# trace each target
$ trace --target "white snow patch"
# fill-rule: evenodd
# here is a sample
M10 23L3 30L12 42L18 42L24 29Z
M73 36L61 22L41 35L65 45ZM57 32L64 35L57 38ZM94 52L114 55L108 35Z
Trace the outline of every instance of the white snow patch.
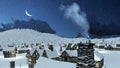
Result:
M41 57L40 57L36 65L35 64L35 68L76 68L76 64L72 63L64 62L53 60Z

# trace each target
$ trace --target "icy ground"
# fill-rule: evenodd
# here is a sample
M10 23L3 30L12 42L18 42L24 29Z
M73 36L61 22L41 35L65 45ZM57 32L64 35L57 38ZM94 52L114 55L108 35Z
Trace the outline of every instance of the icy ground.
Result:
M36 65L35 64L35 68L76 68L76 64L74 63L63 62L49 59L42 57L40 57Z

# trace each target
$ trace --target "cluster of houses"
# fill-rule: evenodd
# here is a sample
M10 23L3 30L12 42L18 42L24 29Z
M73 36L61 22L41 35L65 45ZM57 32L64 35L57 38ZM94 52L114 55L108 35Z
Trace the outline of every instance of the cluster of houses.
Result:
M99 52L95 51L94 50L94 45L96 45L90 42L88 43L81 43L71 44L73 43L64 44L64 43L60 46L57 47L59 48L55 48L55 45L53 44L52 43L47 45L47 47L43 42L41 43L39 45L39 43L28 45L24 43L25 44L21 44L24 46L19 46L17 47L13 46L9 46L5 48L1 49L3 48L1 46L0 49L2 52L3 50L4 58L7 58L16 57L16 54L26 53L26 55L28 66L30 68L34 68L35 64L36 64L38 59L40 58L38 57L44 57L55 60L60 61L75 63L76 63L76 68L102 68L102 67L104 64L104 58ZM11 65L14 67L12 67L10 68L15 68L14 65ZM10 63L14 64L14 62L12 62Z
M94 47L96 48L108 50L113 50L120 51L120 44L113 45L113 46L110 44L105 43L103 39L101 42L101 43L95 45Z

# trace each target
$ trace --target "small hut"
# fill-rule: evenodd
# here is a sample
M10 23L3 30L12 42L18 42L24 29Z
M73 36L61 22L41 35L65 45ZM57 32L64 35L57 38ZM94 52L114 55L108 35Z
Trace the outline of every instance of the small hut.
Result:
M16 47L6 47L3 49L3 53L5 58L16 57L16 53L17 49Z

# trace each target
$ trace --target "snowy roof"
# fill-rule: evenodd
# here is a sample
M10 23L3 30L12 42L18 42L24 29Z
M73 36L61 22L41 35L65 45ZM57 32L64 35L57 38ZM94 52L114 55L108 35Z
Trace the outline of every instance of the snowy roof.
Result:
M31 57L36 49L33 49L29 50Z
M52 42L50 43L47 44L49 45L54 45Z
M32 56L35 51L36 50L37 50L37 51L40 55L41 57L43 55L43 51L45 50L40 49L32 49L29 51L31 56Z
M94 60L96 61L100 61L104 58L102 54L97 51L94 51Z
M40 42L40 45L44 45L46 44L42 42L41 44Z
M105 46L107 44L103 43L105 44L101 43L95 44L98 46Z
M20 47L16 49L21 50L27 50L29 49L25 47L23 48Z
M59 56L58 52L56 50L50 51L52 50L45 50L48 57L49 58L54 58Z
M41 49L37 49L37 50L41 57L43 55L43 51L45 51Z
M39 48L39 46L34 45L33 48L35 49Z
M70 57L71 56L77 57L77 50L66 50L66 51Z
M34 68L75 68L76 66L76 64L74 63L63 62L49 59L48 58L40 57L36 64Z
M5 47L4 46L3 51L14 51L15 47Z

